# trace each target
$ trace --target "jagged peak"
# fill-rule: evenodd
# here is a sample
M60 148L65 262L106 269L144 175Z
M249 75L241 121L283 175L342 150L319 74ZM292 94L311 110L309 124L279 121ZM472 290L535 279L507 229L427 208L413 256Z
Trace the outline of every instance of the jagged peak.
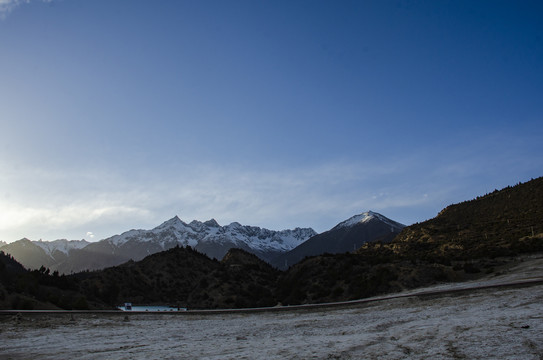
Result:
M167 221L167 222L176 223L183 223L183 221L177 216L179 215L175 215L174 217Z
M282 232L302 233L312 233L317 234L317 233L313 228L309 227L308 228L294 227L296 228L282 230Z
M174 227L184 226L188 225L184 222L176 215L170 219L164 222L156 228L161 228L173 226Z
M220 226L214 218L213 218L209 220L204 222L203 224L209 227L220 227Z
M235 222L223 227L213 218L204 222L193 220L187 224L176 216L150 230L133 230L104 240L118 247L130 241L141 243L148 242L155 242L164 247L169 242L176 242L182 245L189 245L193 247L203 243L220 243L229 242L261 251L266 249L275 250L280 249L284 250L293 248L316 233L310 228L308 232L300 229L284 231L280 232L257 227L245 226Z
M233 222L231 223L226 227L231 228L239 228L243 226L238 222Z

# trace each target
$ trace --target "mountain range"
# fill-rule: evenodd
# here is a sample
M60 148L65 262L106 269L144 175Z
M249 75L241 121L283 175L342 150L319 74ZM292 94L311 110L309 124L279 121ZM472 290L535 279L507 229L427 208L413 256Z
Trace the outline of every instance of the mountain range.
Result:
M295 264L306 257L327 253L341 253L355 250L365 243L379 240L390 241L405 226L375 212L369 211L345 220L326 232L318 234L311 228L297 228L290 230L275 231L252 226L244 226L236 222L222 227L213 219L204 222L196 221L186 223L176 216L151 230L132 230L95 242L79 240L32 241L26 238L9 244L0 245L0 250L11 255L29 269L39 269L42 265L51 270L66 274L89 270L95 270L118 265L130 260L138 261L149 255L179 246L188 246L212 258L222 259L229 249L234 248L242 249L283 270Z
M357 215L331 229L328 234L338 234L329 243L340 243L341 236L355 231L356 227L379 222L388 223L378 241L367 241L355 251L323 254L307 257L282 272L247 251L231 248L221 260L211 258L189 246L178 246L146 257L140 261L128 261L120 265L97 271L63 275L43 267L38 270L28 271L11 256L0 250L0 308L19 309L55 308L74 309L105 309L126 301L142 304L176 304L193 308L224 308L316 303L351 300L428 285L438 282L461 281L500 272L519 261L519 255L543 253L543 177L485 195L472 200L448 206L433 219L405 227L392 240L388 239L401 225L372 212ZM119 244L129 242L127 233L119 235ZM317 243L314 236L306 241ZM172 219L174 224L181 220Z
M130 260L138 261L149 255L179 246L188 246L212 258L222 259L229 249L236 248L245 250L268 262L279 254L289 251L316 234L312 228L297 228L290 230L275 231L253 226L244 226L239 223L234 222L226 226L221 226L213 219L203 222L195 220L187 224L176 216L151 230L131 230L97 242L57 240L52 242L21 240L1 246L0 250L11 255L29 269L37 269L43 266L66 274L87 270L95 270L117 265Z

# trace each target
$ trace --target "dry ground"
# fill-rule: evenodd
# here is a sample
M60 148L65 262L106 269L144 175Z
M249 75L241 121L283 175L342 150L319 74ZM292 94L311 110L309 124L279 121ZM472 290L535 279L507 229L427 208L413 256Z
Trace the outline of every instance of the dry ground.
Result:
M109 314L75 314L73 321L70 314L23 314L21 319L14 315L0 316L0 359L266 359L522 359L543 359L543 284L526 287L494 288L449 294L391 299L339 308L244 314L132 314L128 316ZM538 277L543 277L543 257L529 259L503 275L466 284L441 285L436 288L462 287Z

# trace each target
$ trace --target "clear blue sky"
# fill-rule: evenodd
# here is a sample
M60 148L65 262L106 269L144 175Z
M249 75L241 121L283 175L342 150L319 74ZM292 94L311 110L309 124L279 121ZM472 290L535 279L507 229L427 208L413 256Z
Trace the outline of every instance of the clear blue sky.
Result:
M215 219L223 226L233 221L277 230L299 226L322 231L355 214L372 209L406 225L433 217L445 206L543 175L543 1L383 1L244 1L36 0L26 1L0 0L0 240L9 242L25 237L48 240L61 238L97 240L134 228L151 228L176 215L185 221Z

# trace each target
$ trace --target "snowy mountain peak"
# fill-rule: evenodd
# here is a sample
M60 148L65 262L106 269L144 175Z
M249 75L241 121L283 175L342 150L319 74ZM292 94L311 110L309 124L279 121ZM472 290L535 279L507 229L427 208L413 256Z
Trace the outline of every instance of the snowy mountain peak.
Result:
M162 224L161 223L160 227L166 227L180 225L186 225L177 215L172 218L166 221Z
M287 251L297 246L312 236L316 235L315 230L297 228L293 230L274 231L252 226L245 226L235 222L223 227L214 218L204 222L194 220L187 224L176 216L151 230L131 230L120 235L116 235L104 240L117 247L121 247L128 243L132 246L145 243L163 250L179 245L184 246L188 245L198 250L207 251L214 247L223 250L232 247L239 247L260 252L273 251Z
M171 221L178 222L182 222L182 220L176 215L171 219L170 219Z
M50 256L56 251L59 251L67 255L68 255L70 250L77 249L81 249L85 247L91 243L85 240L73 240L59 239L61 240L47 241L41 241L43 240L36 241L32 241L32 243L40 247Z
M195 227L197 228L202 227L203 223L201 221L195 220L193 220L189 223L188 224L189 226L194 228Z
M233 229L238 229L242 227L243 226L239 223L237 222L233 222L225 227L228 227L226 228Z
M369 221L374 218L373 212L369 211L361 214L355 215L337 225L339 227L350 227L360 223L364 223Z
M204 222L203 224L209 227L215 228L220 227L220 226L215 219L214 220L213 218L209 220Z
M335 228L350 227L354 226L358 224L366 223L374 219L376 219L391 226L394 230L398 230L403 229L404 225L396 222L378 213L371 211L366 212L352 216L352 217L338 224Z

